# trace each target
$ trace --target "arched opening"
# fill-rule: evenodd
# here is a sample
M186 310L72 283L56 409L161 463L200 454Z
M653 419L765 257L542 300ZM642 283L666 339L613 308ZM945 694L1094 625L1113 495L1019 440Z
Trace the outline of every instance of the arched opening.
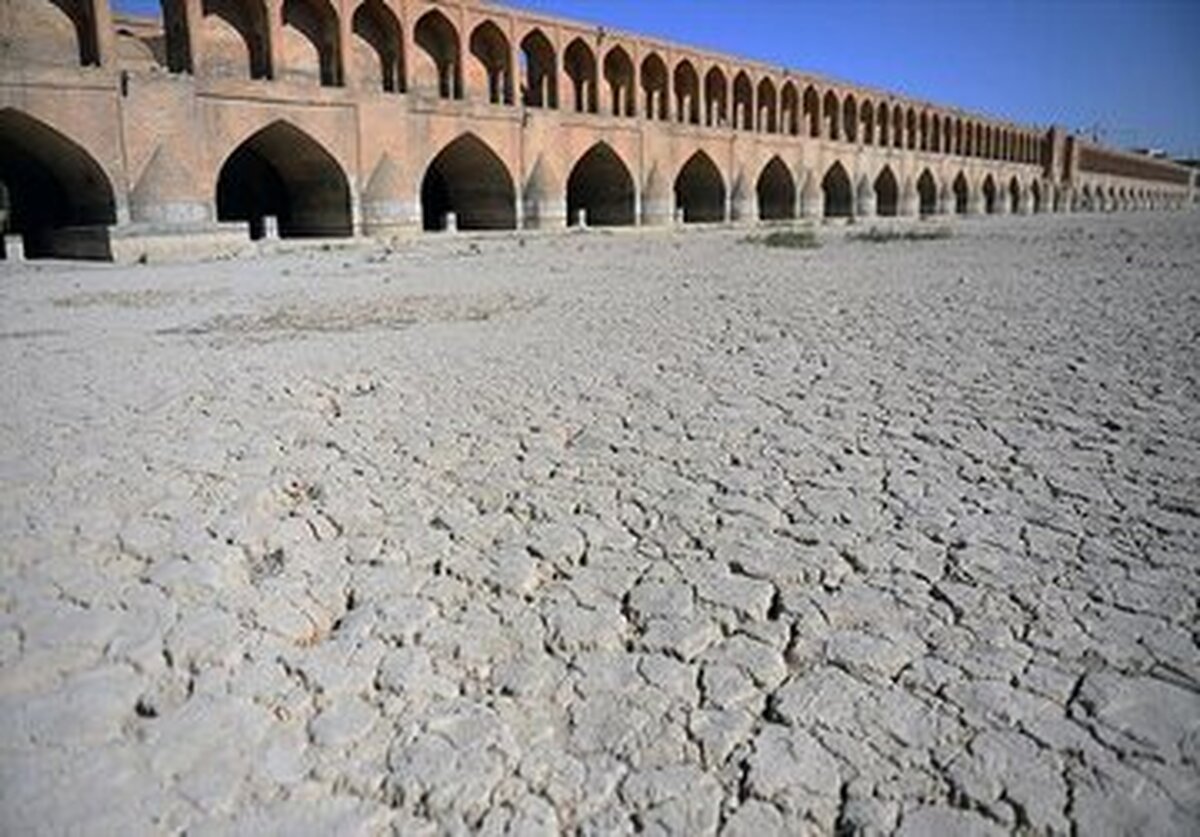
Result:
M1008 192L1010 213L1015 214L1020 211L1021 195L1021 188L1016 176L1010 180Z
M485 230L514 229L516 225L515 191L512 179L505 164L483 141L471 134L464 134L442 149L429 165L424 176L421 189L423 226L426 231L446 230L448 213L454 213L458 230Z
M841 136L840 127L840 106L838 98L833 91L828 91L822 104L822 108L825 119L825 138L831 140L839 140Z
M597 93L597 69L595 56L591 50L580 38L576 38L569 45L564 54L564 68L572 84L573 102L573 110L578 113L590 113L594 114L598 112Z
M849 217L853 215L853 196L851 182L847 172L840 162L835 162L827 171L821 183L824 199L824 214L826 218Z
M998 211L997 200L997 190L994 182L990 174L985 177L982 186L982 192L984 203L984 209L987 214L993 214Z
M666 121L669 117L667 92L668 88L667 71L665 63L657 54L652 53L643 60L641 71L641 82L644 100L644 114L646 119L662 121Z
M968 184L964 174L960 172L955 179L953 186L955 201L955 213L961 215L967 214L969 207L969 196L970 192Z
M525 36L521 43L521 56L524 66L524 79L523 100L527 107L556 109L558 105L557 84L557 64L554 50L549 40L540 29L534 29Z
M685 223L707 223L725 221L726 190L722 176L713 161L702 151L697 151L680 170L675 182L676 205L681 212Z
M99 65L100 57L98 48L97 25L90 0L6 0L0 11L0 55L15 66L50 65L74 67Z
M634 182L627 167L608 144L601 142L593 146L575 165L568 180L567 195L569 224L576 224L581 210L585 215L588 226L626 226L634 224L636 207Z
M184 9L184 0L162 0L161 4L163 20L166 65L169 71L175 73L193 73L193 67L187 18Z
M910 107L906 112L905 116L906 136L906 146L908 150L915 150L917 147L917 130L918 132L916 112Z
M904 111L900 105L896 105L893 109L892 118L893 147L899 149L904 147Z
M875 141L874 106L870 100L864 100L860 107L860 114L861 134L862 142L866 145L873 145Z
M712 67L705 76L705 124L710 127L722 127L728 125L728 89L726 76L719 67Z
M259 79L271 78L271 70L266 9L261 0L242 2L235 0L202 0L203 29L202 36L204 46L203 55L205 73L212 76Z
M363 87L390 93L404 92L406 81L403 61L402 34L399 22L391 10L380 0L365 0L356 10L352 18L352 29L354 36L354 56L356 76Z
M779 157L775 156L765 166L758 180L757 187L757 196L760 219L765 221L793 219L795 215L797 196L796 184L792 175L788 168Z
M781 131L790 136L798 136L800 132L800 122L799 95L795 84L787 81L782 88L780 100L781 124Z
M885 148L889 146L890 139L889 122L890 107L886 104L881 104L878 114L878 144Z
M941 138L942 128L941 121L937 114L933 114L930 118L930 131L929 150L935 153L941 152Z
M636 100L634 94L634 65L627 52L620 46L615 46L606 55L604 63L604 74L608 86L612 116L636 117Z
M803 110L808 127L809 138L819 138L821 125L820 110L820 100L819 95L814 87L810 85L805 88L802 102Z
M923 111L920 115L918 129L919 134L918 141L918 146L921 151L928 151L930 134L928 113Z
M754 95L753 87L748 75L742 70L735 76L733 94L735 127L744 131L753 131L754 109L753 99Z
M99 165L83 148L43 123L16 110L4 109L0 111L0 198L7 192L7 200L0 208L7 211L7 221L0 215L0 231L22 236L26 255L30 257L108 257L107 242L102 229L116 222L114 195L109 179Z
M937 202L938 190L936 182L930 171L926 168L917 180L917 187L919 202L919 214L923 217L934 215L937 211Z
M461 99L463 94L460 39L457 31L451 22L438 10L427 11L419 20L414 30L414 40L423 53L425 61L418 76L423 83L419 87L436 90L439 97L445 99Z
M1042 190L1037 180L1033 180L1030 187L1032 202L1032 210L1035 214L1043 212L1043 201Z
M876 201L876 212L879 216L892 217L898 215L899 201L899 189L897 180L889 166L885 166L875 180L873 185Z
M673 83L676 102L676 111L678 122L696 125L700 124L700 114L699 81L697 73L691 62L685 59L676 66Z
M343 80L339 50L338 15L326 0L284 0L282 9L281 52L284 73L290 80L329 86L339 86Z
M252 239L262 238L266 230L266 218L275 217L280 237L335 237L352 235L349 185L341 166L323 147L306 134L288 123L275 122L251 136L229 155L221 169L217 184L217 220L248 222Z
M843 102L843 123L845 138L847 142L856 142L858 134L858 121L857 106L855 98L850 94L847 95Z
M477 61L485 80L487 100L490 104L503 105L513 105L513 80L511 51L509 41L497 25L489 19L476 26L471 35L469 43L470 52Z
M773 134L778 132L778 117L776 88L773 82L768 78L763 78L760 82L757 90L758 112L758 131Z

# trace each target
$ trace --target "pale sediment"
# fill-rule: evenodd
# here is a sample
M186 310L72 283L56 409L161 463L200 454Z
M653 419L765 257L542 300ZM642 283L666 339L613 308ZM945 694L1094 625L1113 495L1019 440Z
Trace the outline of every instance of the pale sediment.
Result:
M505 832L827 833L840 829L906 833L1189 833L1200 819L1200 386L1200 224L1192 214L1020 219L958 225L951 240L847 243L835 229L820 250L771 250L726 232L417 242L402 251L298 253L255 261L128 269L32 264L0 270L0 538L4 542L0 658L0 830L98 832Z

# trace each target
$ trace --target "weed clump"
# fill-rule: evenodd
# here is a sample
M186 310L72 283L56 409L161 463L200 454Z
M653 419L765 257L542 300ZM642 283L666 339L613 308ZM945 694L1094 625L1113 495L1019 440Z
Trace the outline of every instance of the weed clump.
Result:
M813 230L808 228L776 230L761 236L749 236L743 241L772 248L795 249L815 249L821 246L820 242Z
M922 228L898 229L871 227L864 231L851 233L847 236L849 240L871 243L887 243L897 241L924 241L949 239L953 237L953 231L948 225L928 228Z

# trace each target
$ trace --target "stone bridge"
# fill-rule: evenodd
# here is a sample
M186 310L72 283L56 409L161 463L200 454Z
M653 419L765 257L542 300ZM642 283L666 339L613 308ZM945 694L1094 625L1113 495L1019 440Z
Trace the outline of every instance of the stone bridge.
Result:
M1163 161L1095 146L1062 130L1021 125L822 77L472 0L163 0L161 19L114 15L105 0L0 0L0 208L10 243L31 256L127 257L187 243L266 237L388 236L412 230L548 229L575 225L646 225L772 221L796 218L1005 214L1180 207L1195 200L1192 170Z

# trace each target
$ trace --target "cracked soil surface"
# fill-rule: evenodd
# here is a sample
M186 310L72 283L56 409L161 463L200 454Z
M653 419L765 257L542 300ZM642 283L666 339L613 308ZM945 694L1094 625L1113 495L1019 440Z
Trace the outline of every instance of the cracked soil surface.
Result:
M1195 834L1200 812L1200 216L1186 213L1011 219L957 224L952 240L863 244L832 228L819 251L769 250L728 232L418 241L401 249L309 252L195 266L0 266L0 830L7 833L672 834Z

